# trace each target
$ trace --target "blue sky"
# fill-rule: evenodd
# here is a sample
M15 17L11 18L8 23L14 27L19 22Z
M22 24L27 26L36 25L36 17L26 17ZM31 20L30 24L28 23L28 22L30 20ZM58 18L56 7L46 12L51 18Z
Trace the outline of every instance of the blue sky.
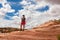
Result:
M49 6L47 5L45 6L44 6L40 8L36 9L36 11L43 12L48 11L49 10Z
M33 0L27 0L27 2L31 2L31 4L35 4L37 3Z
M23 0L6 0L9 2L21 2Z
M4 17L4 19L11 20L13 20L10 18L14 16L20 16L18 15L19 14L15 15L18 11L19 10L23 9L22 5L18 3L22 1L23 0L7 0L11 7L11 9L14 9L16 11L14 12L9 13L9 12L5 14L8 15ZM10 16L10 17L6 17L9 16Z
M23 0L7 0L7 1L11 7L11 9L14 9L16 11L14 12L9 12L11 13L7 12L6 14L4 18L4 19L8 20L12 20L14 19L10 19L14 16L19 16L19 14L15 15L18 11L24 9L22 4L19 3ZM49 10L49 6L47 5L42 7L41 7L37 9L36 10L36 11L43 12L44 12ZM26 1L28 2L32 2L30 3L36 5L36 2L31 0ZM0 9L2 7L1 3L0 5Z
M51 0L0 0L0 27L7 27L11 26L11 27L15 26L13 27L19 27L20 23L21 19L20 21L21 15L25 14L23 15L26 15L27 20L27 24L26 27L29 27L27 28L32 27L33 27L33 26L42 24L44 22L48 21L52 19L59 19L60 17L60 0L55 0L57 1ZM28 10L27 11L27 9L28 9ZM3 24L4 24L4 25L3 26ZM13 25L12 26L12 24L13 24Z
M1 3L0 6L1 9L3 7Z

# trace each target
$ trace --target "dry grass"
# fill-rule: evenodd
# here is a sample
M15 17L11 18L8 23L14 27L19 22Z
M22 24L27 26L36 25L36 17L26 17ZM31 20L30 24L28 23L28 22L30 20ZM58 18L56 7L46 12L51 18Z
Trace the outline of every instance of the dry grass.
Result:
M15 31L19 31L19 29L17 28L6 27L4 28L0 28L0 32L3 33L9 33Z

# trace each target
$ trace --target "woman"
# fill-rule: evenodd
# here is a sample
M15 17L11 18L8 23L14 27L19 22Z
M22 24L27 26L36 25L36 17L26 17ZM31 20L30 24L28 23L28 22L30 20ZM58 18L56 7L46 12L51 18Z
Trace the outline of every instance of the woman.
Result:
M26 22L26 20L25 15L22 15L21 22L20 30L23 31L24 31L25 26Z

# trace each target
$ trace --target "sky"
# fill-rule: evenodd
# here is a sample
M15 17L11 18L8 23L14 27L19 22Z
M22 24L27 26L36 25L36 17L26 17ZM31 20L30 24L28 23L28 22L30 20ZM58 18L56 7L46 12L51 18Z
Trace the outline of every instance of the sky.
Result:
M25 15L26 16L26 20L27 24L26 22L26 28L31 28L36 27L36 26L44 23L45 22L49 21L50 20L59 19L60 17L60 0L0 0L0 27L8 27L21 28L19 27L20 25L22 15Z

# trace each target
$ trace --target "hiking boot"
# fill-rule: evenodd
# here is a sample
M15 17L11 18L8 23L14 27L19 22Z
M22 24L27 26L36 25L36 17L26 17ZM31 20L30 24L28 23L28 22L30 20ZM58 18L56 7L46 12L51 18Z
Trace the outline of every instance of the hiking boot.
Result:
M19 30L22 31L22 29Z

